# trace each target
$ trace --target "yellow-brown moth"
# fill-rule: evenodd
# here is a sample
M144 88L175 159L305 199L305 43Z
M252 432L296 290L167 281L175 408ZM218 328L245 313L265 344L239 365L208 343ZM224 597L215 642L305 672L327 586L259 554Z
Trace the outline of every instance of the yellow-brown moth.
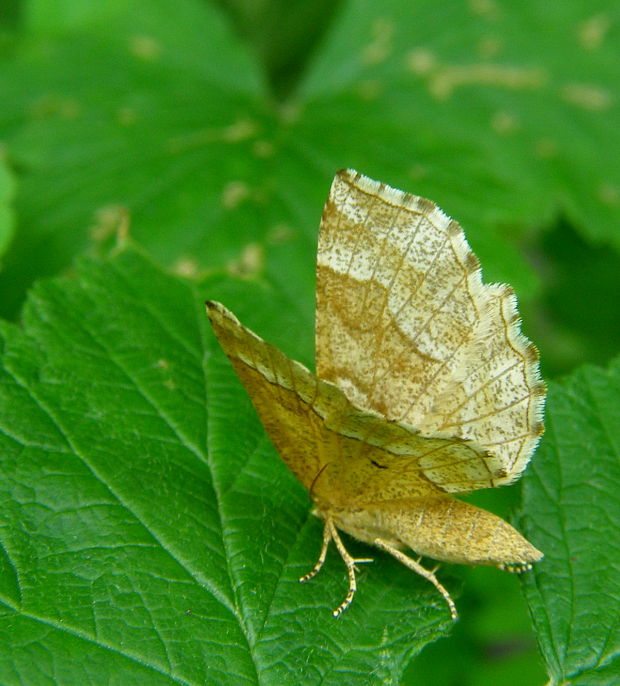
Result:
M521 334L515 296L509 285L482 284L479 264L458 223L450 219L431 201L390 188L347 169L336 174L321 220L317 261L316 329L316 375L244 327L222 304L211 302L206 304L215 334L247 390L272 441L288 467L308 489L317 515L324 523L323 544L316 566L300 580L312 579L324 563L329 542L333 540L348 570L349 591L333 615L338 616L349 606L356 591L356 563L371 561L353 558L345 549L339 530L383 550L434 584L447 602L454 620L457 615L453 600L432 571L402 551L407 547L417 555L453 563L494 565L509 572L526 570L543 555L510 525L490 512L453 498L453 494L512 483L524 470L543 432L544 385L539 378L537 349Z

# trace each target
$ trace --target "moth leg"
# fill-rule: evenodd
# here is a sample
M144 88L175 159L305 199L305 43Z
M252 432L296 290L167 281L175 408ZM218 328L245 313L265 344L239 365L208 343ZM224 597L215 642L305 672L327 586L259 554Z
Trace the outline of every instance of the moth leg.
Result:
M443 585L439 582L434 573L437 567L432 570L428 570L420 564L403 553L392 545L381 539L375 539L374 544L378 547L389 553L393 556L400 562L432 583L442 595L448 604L451 614L452 619L456 620L458 616L455 605L450 595Z
M326 521L326 528L329 527L330 535L334 542L346 566L349 580L349 589L343 601L332 613L335 618L339 617L350 605L357 589L355 573L357 571L356 564L361 563L373 562L373 559L367 558L354 558L350 556L344 545L332 520L328 518Z
M328 547L331 540L333 540L347 568L349 583L349 590L344 600L332 613L334 617L338 617L351 603L354 595L357 589L356 583L355 572L358 571L355 564L362 563L373 562L373 559L367 558L352 558L346 549L331 518L325 518L325 524L323 532L323 541L321 551L317 562L311 571L300 578L299 582L306 582L315 576L321 569L325 561Z
M329 544L332 538L332 535L327 521L324 526L322 546L318 560L310 572L302 576L299 580L302 583L306 582L314 577L321 569L325 561Z

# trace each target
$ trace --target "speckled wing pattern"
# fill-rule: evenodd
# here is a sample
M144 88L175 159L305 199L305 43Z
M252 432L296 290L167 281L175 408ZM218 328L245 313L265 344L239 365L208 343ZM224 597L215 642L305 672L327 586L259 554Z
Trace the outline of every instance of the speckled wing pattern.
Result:
M405 423L389 421L375 411L356 408L337 386L318 378L307 369L246 328L220 303L208 302L207 309L215 334L248 392L264 426L286 464L315 497L337 507L353 508L359 503L408 497L422 497L486 487L502 470L500 462L474 442L446 437L426 437Z
M451 486L452 492L505 484L517 478L527 464L543 431L542 418L545 390L539 376L537 349L521 334L513 289L503 284L482 284L478 260L470 249L459 224L446 216L433 202L377 183L349 169L336 174L322 217L317 262L316 359L318 377L341 388L355 407L374 412L388 420L412 426L426 437L449 437L474 442L486 456L486 464L493 464L486 479Z

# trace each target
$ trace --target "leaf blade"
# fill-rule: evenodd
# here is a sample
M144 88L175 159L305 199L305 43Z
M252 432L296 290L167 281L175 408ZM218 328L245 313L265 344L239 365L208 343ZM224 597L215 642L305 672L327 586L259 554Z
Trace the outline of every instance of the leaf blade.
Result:
M620 481L620 438L618 434L620 397L620 365L617 360L608 370L584 366L561 384L551 383L547 418L547 434L524 485L523 526L531 532L545 553L545 559L530 577L524 579L524 585L540 644L553 683L605 683L611 673L618 673L620 662L620 623L616 611L620 589L618 580L620 567L620 502L617 495L617 485Z
M380 674L399 674L410 655L451 627L447 611L430 586L382 556L361 575L359 599L340 622L329 613L346 589L346 578L337 555L330 553L325 568L313 583L301 586L297 579L312 566L320 544L320 523L309 516L308 496L276 455L209 329L199 293L193 285L166 274L131 249L111 260L80 260L74 279L41 283L33 292L24 313L24 330L3 324L2 405L2 514L5 556L0 560L0 582L5 601L4 632L20 629L0 650L0 675L18 672L25 683L51 678L62 684L97 682L81 670L90 657L95 665L113 653L108 666L126 684L146 679L150 683L297 683L300 670L310 663L308 683L336 683L343 674L354 683L366 680L376 648L382 657ZM248 286L217 279L208 288L222 297L235 297ZM51 629L37 633L34 645L20 646L20 639L33 632L32 620ZM35 656L39 647L53 657L54 667ZM282 307L276 296L266 310Z

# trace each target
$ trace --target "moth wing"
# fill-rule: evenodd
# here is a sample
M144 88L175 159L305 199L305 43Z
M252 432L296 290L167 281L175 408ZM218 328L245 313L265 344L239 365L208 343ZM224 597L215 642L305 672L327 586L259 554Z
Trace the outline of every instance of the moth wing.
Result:
M543 431L542 418L545 391L539 377L537 349L520 333L516 300L509 286L482 284L478 260L469 248L461 227L429 200L398 191L347 169L336 174L321 222L317 262L316 353L318 377L339 386L356 406L373 410L389 419L415 426L426 436L444 435L476 442L497 458L504 472L495 486L514 480L525 467Z
M261 420L280 455L290 469L317 499L334 506L377 501L409 496L427 496L493 486L504 475L502 463L475 442L452 438L423 436L407 424L390 421L376 412L359 410L336 385L319 379L301 364L293 360L246 328L220 303L208 302L207 309L215 334L250 396Z

